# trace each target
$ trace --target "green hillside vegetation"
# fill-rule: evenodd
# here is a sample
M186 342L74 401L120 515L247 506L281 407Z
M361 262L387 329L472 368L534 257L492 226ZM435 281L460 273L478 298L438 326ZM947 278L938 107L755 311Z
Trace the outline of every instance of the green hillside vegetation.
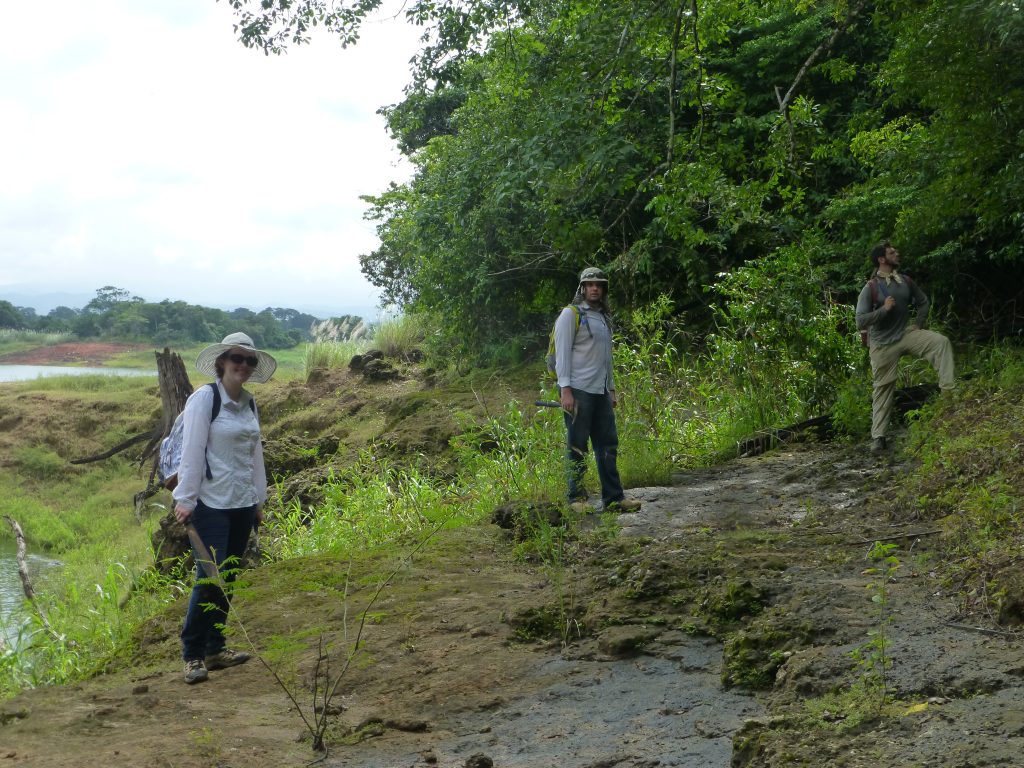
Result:
M0 354L20 350L18 331L31 331L52 335L54 342L71 338L143 342L161 345L172 344L206 343L238 330L248 333L260 347L284 349L312 339L311 326L319 318L288 308L267 308L259 312L243 308L227 311L189 304L183 301L147 302L113 285L96 290L96 296L81 308L58 307L41 317L31 308L13 306L9 301L0 299Z

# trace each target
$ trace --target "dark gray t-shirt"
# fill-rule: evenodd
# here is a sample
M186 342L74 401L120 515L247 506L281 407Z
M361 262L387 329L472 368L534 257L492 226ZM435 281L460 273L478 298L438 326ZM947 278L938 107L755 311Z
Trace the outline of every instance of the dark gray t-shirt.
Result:
M880 276L876 273L864 287L860 293L856 307L856 323L859 330L868 330L869 346L884 345L894 343L902 338L909 321L912 306L916 312L914 324L921 328L925 327L929 310L929 302L926 296L916 283L904 276L893 273L888 278ZM895 300L895 304L888 312L882 307L887 296L892 296ZM876 282L877 306L873 300L871 281Z

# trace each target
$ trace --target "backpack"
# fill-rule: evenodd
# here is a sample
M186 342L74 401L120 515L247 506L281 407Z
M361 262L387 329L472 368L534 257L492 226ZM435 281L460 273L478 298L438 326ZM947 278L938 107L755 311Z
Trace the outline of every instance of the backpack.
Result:
M178 483L177 471L181 461L183 446L183 412L178 414L167 437L162 440L160 447L157 468L157 476L161 485L169 490L173 490ZM207 385L213 390L213 402L211 410L211 423L216 419L221 408L221 397L219 388L215 382ZM256 416L256 408L254 399L250 397L249 404L251 410ZM206 470L206 479L212 479L212 474L207 461Z
M872 303L872 311L876 310L882 304L879 300L879 285L877 281L877 277L872 277L868 282L871 291ZM869 347L868 336L868 330L863 330L859 331L862 347ZM914 283L908 275L900 273L900 277L905 280L909 288L913 289ZM888 293L885 297L888 298Z
M549 335L549 346L545 358L547 373L550 378L557 379L555 345L555 329L553 325ZM589 332L589 326L584 317L585 313L577 304L571 304L566 308L570 308L574 311L575 319L575 324L574 335L579 329L581 323L587 326Z

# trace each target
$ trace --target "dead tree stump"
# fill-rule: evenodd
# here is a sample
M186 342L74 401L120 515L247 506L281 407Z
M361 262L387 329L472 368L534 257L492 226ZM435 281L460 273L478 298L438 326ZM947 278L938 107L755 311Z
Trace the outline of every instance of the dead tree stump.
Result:
M185 367L179 354L165 347L163 352L155 352L158 376L158 383L162 404L162 422L159 428L154 430L149 441L139 457L139 466L144 466L147 461L151 462L146 488L135 495L134 500L136 518L141 519L142 504L162 488L156 481L156 476L161 442L170 432L176 418L182 411L188 398L194 392Z

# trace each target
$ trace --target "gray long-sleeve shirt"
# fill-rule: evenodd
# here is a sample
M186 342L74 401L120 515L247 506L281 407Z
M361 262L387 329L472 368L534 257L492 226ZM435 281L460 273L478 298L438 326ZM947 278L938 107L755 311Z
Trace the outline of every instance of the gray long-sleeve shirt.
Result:
M575 312L571 307L564 308L555 323L555 355L558 387L568 386L593 394L601 394L615 389L612 367L612 334L604 313L592 308L584 301L578 305L581 312L580 325L576 329Z
M914 324L921 328L925 327L930 306L928 299L916 283L901 275L898 282L895 278L887 279L876 274L871 279L876 281L877 299L877 306L874 306L870 279L860 293L856 307L856 322L858 330L868 330L869 346L887 345L899 341L904 334L910 318L911 306L915 309L916 315ZM882 307L887 296L892 296L895 300L895 304L888 312Z

